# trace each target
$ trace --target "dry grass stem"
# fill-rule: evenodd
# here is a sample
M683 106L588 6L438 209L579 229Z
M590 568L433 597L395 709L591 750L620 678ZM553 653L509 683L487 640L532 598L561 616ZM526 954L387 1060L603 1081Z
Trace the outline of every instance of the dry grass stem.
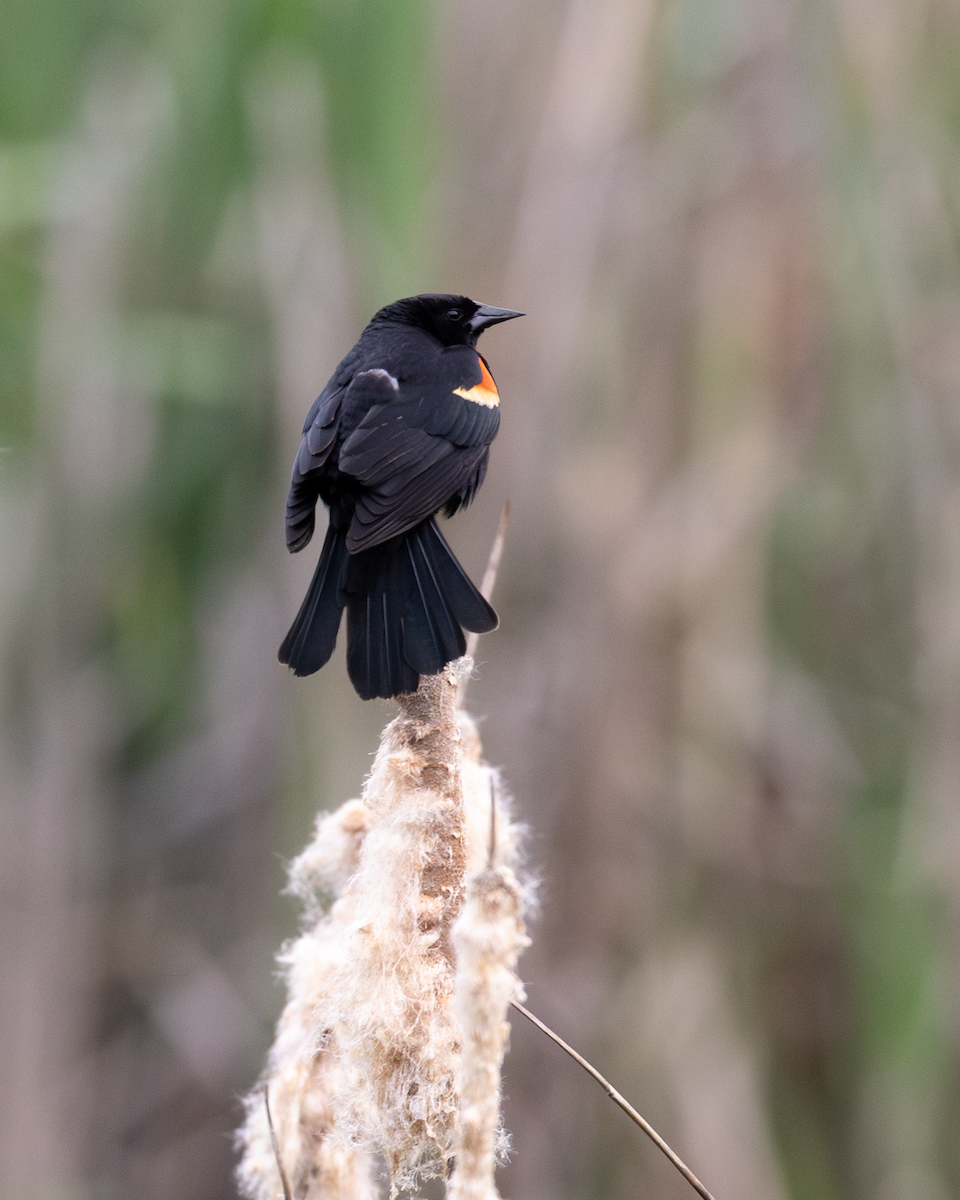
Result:
M704 1200L714 1200L713 1196L659 1134L593 1066L522 1004L515 996L511 1001L512 1006L542 1031L580 1065L603 1087L607 1094L644 1132L657 1146Z
M290 1188L287 1180L273 1123L270 1107L268 1086L264 1085L263 1092L264 1106L270 1139L280 1178L284 1200L291 1200Z
M510 517L510 502L508 498L504 503L500 519L480 589L483 596L489 601L492 596L498 573ZM480 635L471 631L467 636L465 653L468 658L475 658ZM461 684L461 691L457 702L462 706L467 679Z

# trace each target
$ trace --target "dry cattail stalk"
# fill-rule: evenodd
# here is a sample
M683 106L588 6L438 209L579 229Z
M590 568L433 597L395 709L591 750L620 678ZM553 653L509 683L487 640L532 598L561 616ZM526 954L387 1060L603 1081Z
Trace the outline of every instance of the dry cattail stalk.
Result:
M467 882L465 903L452 931L456 957L455 1006L464 1038L459 1071L460 1111L455 1148L455 1169L447 1192L449 1200L495 1200L497 1193L494 1186L494 1170L503 1135L499 1128L501 1067L509 1033L507 1010L512 999L522 999L514 969L521 950L529 943L523 930L521 892L511 868L491 865Z
M289 994L265 1074L280 1158L295 1200L366 1200L377 1193L370 1166L376 1153L387 1161L393 1194L432 1174L446 1173L455 1150L463 1151L461 1092L484 1073L496 1082L505 1043L504 1012L511 995L520 993L512 968L523 942L519 892L513 875L519 832L497 800L497 862L488 867L492 772L480 762L480 745L472 721L456 709L458 682L473 665L465 658L437 676L423 677L417 694L398 698L401 714L387 726L362 798L319 820L315 840L291 866L291 887L306 903L305 932L282 952ZM457 967L453 928L464 902L465 880L497 873L512 898L512 934L496 934L508 947L500 964L493 963L489 949L465 950L465 963ZM279 1200L284 1189L272 1149L262 1090L247 1099L248 1118L238 1137L244 1154L237 1174L242 1193L252 1200ZM492 1177L499 1097L488 1090L484 1101L485 1189L462 1194L494 1196ZM491 1030L463 1029L458 1015L470 1007L454 1000L455 973L458 995L496 993L484 1010ZM465 924L482 942L484 914L491 909L491 886L474 880L469 892L472 916ZM482 965L483 985L465 978L471 953ZM497 1061L480 1064L476 1056L484 1050ZM336 897L326 913L320 901L324 895ZM472 1066L462 1063L465 1043Z
M281 1162L295 1198L340 1200L372 1200L377 1192L372 1180L372 1158L359 1148L335 1142L326 1135L335 1121L332 1103L336 1065L316 1027L316 1010L342 970L353 909L351 899L343 894L324 915L319 898L343 890L341 883L355 868L369 816L363 804L353 799L334 814L321 814L314 841L290 867L291 889L307 903L304 934L284 947L279 960L286 978L288 996L265 1073ZM246 1098L247 1119L237 1138L244 1151L237 1175L240 1192L252 1200L278 1200L284 1193L270 1134L266 1105L260 1088Z

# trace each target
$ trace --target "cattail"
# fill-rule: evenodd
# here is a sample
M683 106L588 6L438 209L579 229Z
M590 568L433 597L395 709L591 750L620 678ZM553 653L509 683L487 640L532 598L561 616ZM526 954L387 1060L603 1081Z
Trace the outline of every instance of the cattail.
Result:
M393 1195L434 1174L447 1174L455 1153L483 1165L490 1178L483 1197L490 1196L500 1097L496 1084L506 1037L504 1007L517 983L511 969L523 943L519 893L511 869L517 857L518 831L496 795L492 771L480 762L480 745L473 722L456 708L458 682L473 665L465 658L436 676L423 677L418 692L398 699L401 714L387 726L362 798L319 820L315 840L291 866L291 889L305 901L305 932L281 954L289 994L265 1074L280 1160L295 1200L368 1200L375 1192L370 1164L377 1153L387 1162ZM247 1099L247 1120L238 1137L244 1153L238 1173L241 1192L251 1200L279 1200L282 1182L272 1149L263 1093L256 1091ZM510 948L474 950L471 941L491 942L491 935L479 933L493 908L503 908L487 884L491 821L496 829L497 875L512 898L512 934L494 934ZM477 1136L464 1139L463 1120L476 1129L478 1104L482 1107L483 1155L476 1156ZM465 936L459 921L469 875ZM487 1081L481 1102L476 1082L482 1073ZM328 912L322 911L323 896L335 897ZM486 1067L479 1065L480 1054L492 1056Z
M265 1083L278 1143L277 1155L272 1147L264 1092L258 1088L246 1098L247 1121L237 1135L244 1152L236 1175L241 1193L252 1200L282 1200L283 1192L278 1157L297 1200L372 1200L377 1194L372 1175L372 1158L365 1151L329 1138L335 1120L332 1099L335 1088L336 1061L317 1026L317 1011L343 969L347 933L352 921L352 902L347 895L335 900L328 914L322 913L321 896L335 894L356 867L361 842L368 828L368 814L362 802L353 799L333 814L320 815L314 840L291 865L289 890L301 897L306 905L304 934L284 947L279 958L289 992L265 1072Z
M455 1009L464 1036L458 1075L460 1110L455 1148L455 1168L448 1191L449 1200L495 1200L494 1171L499 1152L502 1157L506 1139L500 1127L500 1069L509 1033L507 1010L512 999L524 999L514 969L520 952L528 943L521 917L521 892L511 868L490 866L468 881L464 906L452 930L456 954Z

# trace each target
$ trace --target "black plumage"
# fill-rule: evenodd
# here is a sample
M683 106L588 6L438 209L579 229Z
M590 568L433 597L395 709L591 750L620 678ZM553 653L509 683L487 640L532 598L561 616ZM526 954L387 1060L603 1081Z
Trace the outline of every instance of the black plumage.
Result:
M485 359L474 349L478 336L488 326L523 314L451 295L422 295L401 300L379 310L308 411L287 499L286 534L289 551L299 552L312 538L318 498L329 508L329 523L316 571L299 612L279 651L279 658L302 677L320 669L333 653L344 607L347 611L347 663L351 680L362 699L415 692L421 674L434 674L465 651L464 629L480 633L495 629L499 619L456 560L435 523L438 511L448 516L470 503L484 480L490 445L499 427L499 396Z

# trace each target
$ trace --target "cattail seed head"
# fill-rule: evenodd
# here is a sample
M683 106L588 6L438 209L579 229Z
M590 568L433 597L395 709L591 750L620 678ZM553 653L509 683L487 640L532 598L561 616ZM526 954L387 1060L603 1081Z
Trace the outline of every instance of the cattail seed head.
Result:
M522 896L512 871L519 840L490 769L481 763L479 739L471 719L456 709L457 685L472 665L468 658L422 680L416 694L398 698L401 714L386 727L362 797L318 819L314 840L291 865L289 889L305 903L304 932L280 954L289 993L265 1074L279 1152L295 1200L370 1200L376 1193L371 1164L378 1153L387 1161L393 1194L447 1168L457 1154L456 1177L468 1180L460 1161L482 1163L491 1194L499 1103L499 1067L506 1041L506 1005L517 982L512 969L525 940L520 919ZM241 1192L251 1200L280 1200L282 1190L260 1089L247 1098L247 1119L237 1138L244 1154L237 1174ZM492 828L496 867L490 866ZM475 1083L484 1076L482 1097Z

